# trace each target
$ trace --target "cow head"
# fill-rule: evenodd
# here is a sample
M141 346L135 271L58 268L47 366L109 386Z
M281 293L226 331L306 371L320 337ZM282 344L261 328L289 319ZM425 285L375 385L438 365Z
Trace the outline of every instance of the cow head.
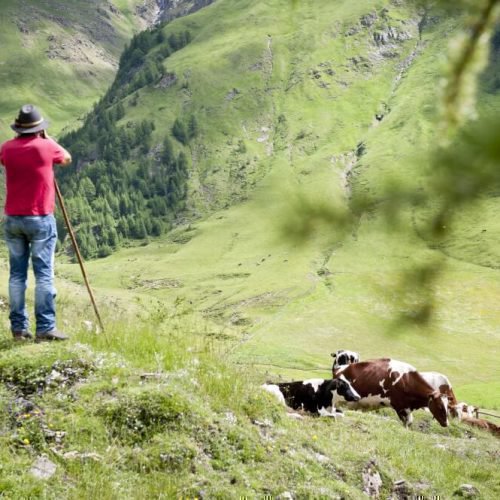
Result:
M442 427L446 427L449 425L448 418L448 400L447 396L442 396L438 390L430 394L428 405L429 409L434 417L439 423Z
M335 379L336 383L336 391L338 395L343 397L346 401L351 402L358 402L361 398L360 396L348 380L342 375L339 378Z
M452 418L456 418L461 421L462 416L466 416L470 418L474 416L474 412L475 408L474 407L463 402L461 402L454 405L449 405L449 413Z
M334 371L343 365L347 365L359 362L360 357L358 353L352 351L344 350L339 350L334 353L331 353L331 355L334 359L333 368L332 366L332 371Z

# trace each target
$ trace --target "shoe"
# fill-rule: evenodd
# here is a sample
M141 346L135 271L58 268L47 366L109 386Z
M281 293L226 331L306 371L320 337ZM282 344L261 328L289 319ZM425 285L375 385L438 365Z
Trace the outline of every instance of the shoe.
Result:
M61 341L68 340L69 336L68 338L64 333L57 330L52 330L52 331L41 333L37 333L36 335L35 342L37 343L44 342L49 341L47 342L54 341Z
M28 331L27 330L24 330L20 331L13 331L12 333L14 341L19 341L23 342L24 341L28 341L33 339L33 335Z

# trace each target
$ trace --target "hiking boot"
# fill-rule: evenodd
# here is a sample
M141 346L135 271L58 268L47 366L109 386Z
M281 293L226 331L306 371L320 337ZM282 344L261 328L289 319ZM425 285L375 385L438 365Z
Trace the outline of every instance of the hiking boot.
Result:
M35 342L37 343L44 342L57 341L61 341L68 340L69 336L68 338L64 333L57 330L52 330L52 331L41 333L37 333L36 335Z
M25 341L29 341L33 339L33 335L28 331L26 330L22 330L24 331L13 331L12 333L14 341L18 341L22 342Z

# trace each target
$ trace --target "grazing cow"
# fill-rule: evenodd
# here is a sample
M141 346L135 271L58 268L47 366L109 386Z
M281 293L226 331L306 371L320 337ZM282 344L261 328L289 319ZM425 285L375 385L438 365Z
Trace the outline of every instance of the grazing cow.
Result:
M497 425L487 420L483 419L464 416L461 420L471 426L486 430L491 433L497 437L500 437L500 426Z
M332 369L333 373L341 366L359 362L360 358L358 353L353 351L345 350L338 350L334 353L331 353L332 358L334 358L334 361Z
M464 402L460 402L450 407L450 414L451 416L460 420L464 417L469 417L473 419L475 412L479 409Z
M296 410L302 409L312 413L317 413L323 416L335 416L335 407L333 403L337 395L350 402L358 401L360 398L352 386L344 377L340 377L332 380L319 379L273 384L265 384L261 387L273 394L284 404Z
M439 390L441 394L448 398L448 408L451 416L454 416L460 419L459 411L456 407L458 403L449 380L445 375L438 372L419 372L420 374L434 390Z
M379 359L342 366L335 372L337 377L344 376L352 385L361 398L358 402L351 402L346 405L351 408L375 409L390 405L407 428L413 422L412 411L421 408L428 407L435 418L444 427L448 426L448 417L447 413L448 401L447 397L440 394L439 390L435 390L417 371L414 367L406 363L392 359Z
M470 408L464 403L458 403L450 382L447 376L438 372L419 372L434 390L439 390L441 394L447 396L448 400L448 409L450 416L460 420L463 412L466 412L469 416L473 416ZM335 377L335 373L340 366L359 362L360 358L358 353L351 351L340 350L330 355L335 359L332 368L333 377Z

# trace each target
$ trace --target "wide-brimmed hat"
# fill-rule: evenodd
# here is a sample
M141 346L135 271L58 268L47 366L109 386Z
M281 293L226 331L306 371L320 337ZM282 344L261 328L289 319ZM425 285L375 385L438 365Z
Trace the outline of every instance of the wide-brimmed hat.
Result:
M42 116L38 109L34 106L30 104L22 106L22 107L17 118L16 117L15 123L10 126L16 133L23 134L35 133L47 129L49 124Z

